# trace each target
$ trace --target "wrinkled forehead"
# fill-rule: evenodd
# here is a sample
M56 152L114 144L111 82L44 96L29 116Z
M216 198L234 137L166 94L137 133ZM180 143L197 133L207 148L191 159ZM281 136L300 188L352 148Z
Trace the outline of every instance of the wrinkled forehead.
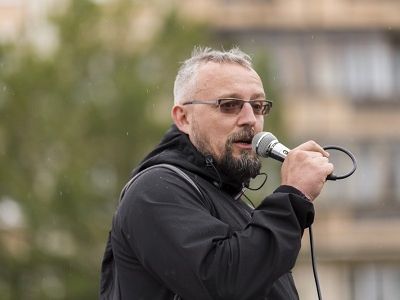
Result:
M254 69L235 63L220 63L208 62L198 67L194 80L192 92L194 97L199 97L204 99L212 97L216 98L233 96L245 99L248 98L254 98L255 95L261 96L265 96L262 80Z

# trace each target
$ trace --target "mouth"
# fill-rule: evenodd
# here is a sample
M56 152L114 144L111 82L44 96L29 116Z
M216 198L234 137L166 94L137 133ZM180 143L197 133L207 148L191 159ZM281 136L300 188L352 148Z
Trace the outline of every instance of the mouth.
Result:
M245 149L252 149L252 139L248 138L241 138L243 139L238 139L233 142L234 144L240 148Z
M247 151L252 151L252 140L255 134L254 130L250 128L244 128L244 129L231 135L228 141L228 144L230 144L240 152L244 151L249 152Z

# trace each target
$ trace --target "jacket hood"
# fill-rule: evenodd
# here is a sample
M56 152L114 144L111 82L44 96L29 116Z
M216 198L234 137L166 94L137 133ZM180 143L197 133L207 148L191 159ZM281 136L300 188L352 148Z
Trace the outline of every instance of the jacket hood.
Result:
M159 144L144 158L137 168L133 171L133 175L153 165L165 163L174 165L185 171L188 171L194 174L209 180L226 192L232 195L235 195L241 191L246 184L235 178L231 175L228 176L219 170L211 156L205 156L197 150L190 140L187 134L183 133L173 124L166 133Z

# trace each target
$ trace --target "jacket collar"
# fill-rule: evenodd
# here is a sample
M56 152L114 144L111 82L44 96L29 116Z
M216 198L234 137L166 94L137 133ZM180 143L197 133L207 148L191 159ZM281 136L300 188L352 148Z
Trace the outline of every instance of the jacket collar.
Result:
M198 151L191 142L188 136L182 132L173 124L166 133L158 145L143 159L138 168L134 170L133 175L142 170L156 164L166 163L171 164L202 177L210 181L221 189L230 194L235 195L239 193L247 183L244 183L237 179L232 175L226 175L219 170L211 156L205 156Z

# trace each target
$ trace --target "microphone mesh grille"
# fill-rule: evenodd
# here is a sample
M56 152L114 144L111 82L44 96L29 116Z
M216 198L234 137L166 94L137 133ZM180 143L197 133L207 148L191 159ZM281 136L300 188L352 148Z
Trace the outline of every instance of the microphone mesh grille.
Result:
M253 149L258 155L266 157L268 156L268 150L270 143L278 139L271 133L269 132L261 132L257 134L253 137L252 143L252 147Z

